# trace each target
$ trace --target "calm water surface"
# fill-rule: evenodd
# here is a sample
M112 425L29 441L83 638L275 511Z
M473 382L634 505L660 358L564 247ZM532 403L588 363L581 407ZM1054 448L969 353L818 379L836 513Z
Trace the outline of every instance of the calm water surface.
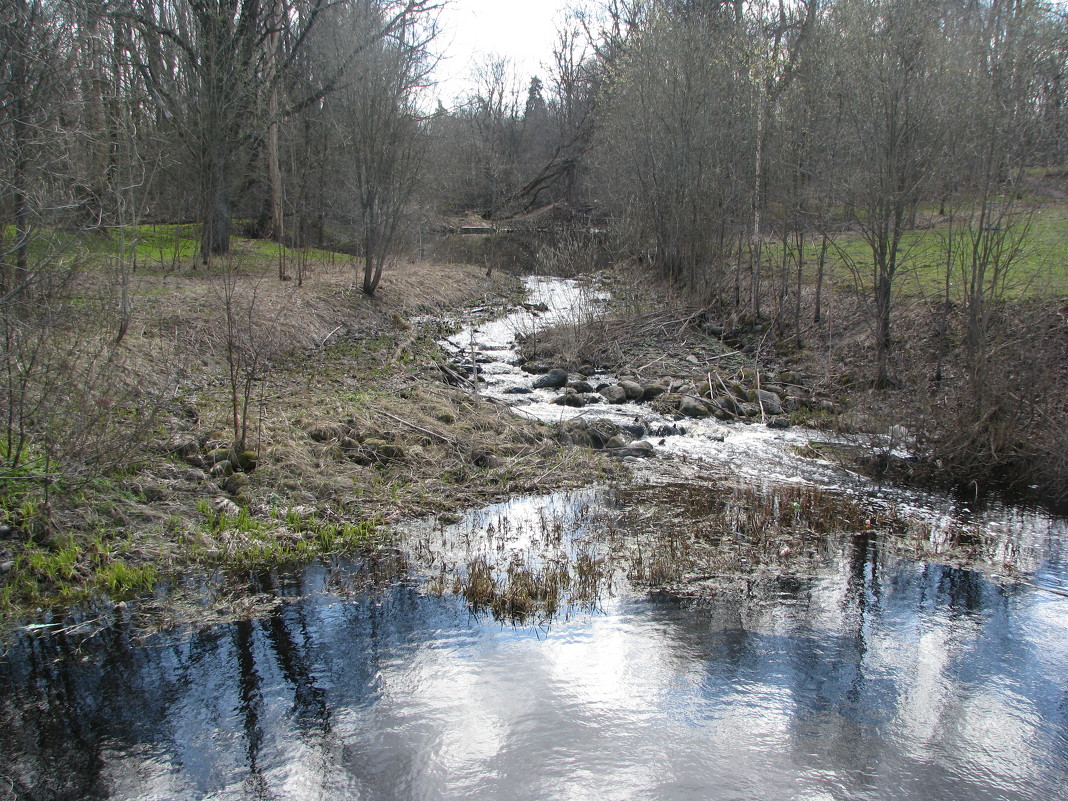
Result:
M1068 599L1029 586L995 584L978 572L895 559L872 537L849 537L818 577L749 577L717 596L694 605L652 597L620 585L599 611L579 612L540 626L510 626L472 614L461 598L428 594L411 580L355 597L335 591L346 566L314 566L298 574L261 576L259 589L277 593L277 603L257 619L142 638L121 621L93 635L24 636L10 647L2 664L2 771L26 798L185 799L1049 799L1062 797L1068 771ZM1046 576L1068 572L1063 544L1048 547L1041 564Z

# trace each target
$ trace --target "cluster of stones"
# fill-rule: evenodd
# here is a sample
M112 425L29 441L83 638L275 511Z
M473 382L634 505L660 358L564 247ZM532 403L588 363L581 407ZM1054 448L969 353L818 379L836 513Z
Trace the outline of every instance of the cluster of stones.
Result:
M758 385L755 371L743 370L739 380L722 378L711 372L702 383L678 377L662 377L652 381L642 380L635 376L623 376L615 383L591 383L592 369L581 369L575 373L534 363L526 363L521 368L538 376L533 383L533 388L559 389L560 393L552 402L560 405L579 408L596 403L621 404L628 402L649 402L657 412L677 419L713 417L724 421L763 418L772 427L784 427L788 425L785 415L794 410L805 408L820 408L826 411L834 411L829 402L817 403L802 383L802 377L792 373L770 374Z
M258 463L258 454L251 449L237 450L225 432L219 431L206 432L197 437L191 430L176 432L166 442L160 443L161 450L184 461L190 469L178 477L183 482L199 485L206 480L213 479L221 490L243 503L247 502L245 491L249 483L249 474L255 471ZM142 490L148 500L159 500L163 496L155 497L161 490L146 485Z

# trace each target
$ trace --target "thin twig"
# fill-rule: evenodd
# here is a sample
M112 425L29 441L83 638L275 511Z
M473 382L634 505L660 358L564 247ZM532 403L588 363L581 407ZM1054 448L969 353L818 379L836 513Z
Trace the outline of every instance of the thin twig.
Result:
M331 331L321 342L319 348L322 349L334 334L335 334L344 327L344 324L341 324Z

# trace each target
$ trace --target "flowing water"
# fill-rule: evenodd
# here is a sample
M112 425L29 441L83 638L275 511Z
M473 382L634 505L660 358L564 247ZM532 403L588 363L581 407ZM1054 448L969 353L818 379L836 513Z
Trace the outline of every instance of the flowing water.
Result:
M0 666L0 797L84 799L1043 799L1063 798L1068 770L1068 533L1065 521L1015 507L969 508L945 496L875 486L830 464L796 458L789 447L815 434L703 423L656 446L660 457L643 466L649 485L637 493L605 487L521 498L470 512L457 522L418 521L402 533L405 568L368 583L365 563L340 561L254 576L247 592L258 612L246 619L146 633L129 611L60 631L24 630L9 644ZM707 490L708 497L753 503L737 486L816 488L913 525L795 535L792 554L770 552L769 564L744 564L760 538L708 547L719 556L691 580L704 590L691 596L650 590L641 537L682 549L687 530L708 524L703 481L718 474L732 479L735 489ZM486 389L542 420L586 410L562 410L544 393L517 395L504 391L531 380L505 363L512 334L537 320L519 312L510 320L458 335L458 348L497 354ZM478 582L485 568L517 587L541 587L521 594ZM657 424L641 406L611 408L615 417ZM537 287L550 300L574 287L554 281ZM846 515L850 508L826 499L812 502ZM798 508L816 495L793 494Z

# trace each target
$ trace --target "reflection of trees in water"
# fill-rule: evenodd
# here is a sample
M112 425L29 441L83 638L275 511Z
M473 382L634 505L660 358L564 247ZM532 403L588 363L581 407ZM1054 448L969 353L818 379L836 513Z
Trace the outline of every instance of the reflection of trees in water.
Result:
M409 730L415 711L405 706L414 674L409 670L441 635L480 631L460 604L422 596L410 586L346 602L316 592L316 580L298 587L269 575L258 577L258 590L305 598L276 605L264 618L206 629L183 638L160 636L143 646L122 623L87 639L63 636L22 638L1 664L0 772L13 777L26 799L104 797L112 777L166 769L167 758L182 766L178 780L191 795L214 792L218 783L243 782L246 794L265 798L282 792L272 769L299 759L308 786L412 787L428 769L408 737L430 736L423 729ZM943 755L966 751L977 708L1003 684L1024 681L1046 749L1061 766L1068 751L1068 698L1054 676L1043 676L1041 646L1030 638L1015 595L966 570L902 562L877 537L851 536L842 540L826 573L816 576L753 575L701 603L628 601L624 613L655 639L666 677L691 676L687 712L712 729L767 715L767 732L799 770L835 774L851 793L884 792L889 773L899 766L917 769L907 747L924 747ZM143 768L136 763L143 745L155 756ZM945 771L926 777L936 785L953 775Z

